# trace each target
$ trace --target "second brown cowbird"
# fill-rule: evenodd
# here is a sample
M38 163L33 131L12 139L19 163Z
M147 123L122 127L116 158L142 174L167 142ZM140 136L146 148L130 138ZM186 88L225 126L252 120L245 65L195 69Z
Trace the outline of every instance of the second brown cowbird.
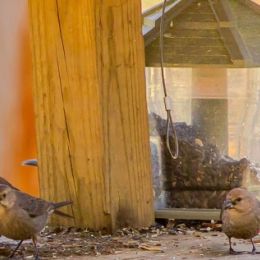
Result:
M49 202L41 199L33 197L14 189L9 186L0 183L0 234L14 240L20 240L20 241L10 257L13 257L15 253L24 240L28 239L32 239L35 249L35 259L38 259L37 236L39 233L45 226L48 220L48 217L53 213L55 209L68 205L72 204L72 201L67 201L56 203Z
M229 248L230 254L236 254L237 252L233 250L231 243L231 238L245 239L249 239L251 242L253 247L252 251L253 255L256 251L252 238L257 235L260 227L260 203L254 195L245 189L241 188L234 188L227 194L226 199L223 204L222 213L221 220L222 218L222 230L227 236L229 240Z

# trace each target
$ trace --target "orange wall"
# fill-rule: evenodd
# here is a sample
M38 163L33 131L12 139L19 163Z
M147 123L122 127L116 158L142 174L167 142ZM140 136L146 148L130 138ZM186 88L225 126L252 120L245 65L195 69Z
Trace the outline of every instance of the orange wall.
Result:
M16 186L23 190L32 194L38 195L38 182L37 169L30 167L25 167L21 166L21 161L25 159L36 157L35 135L32 96L32 71L29 41L29 36L27 14L27 0L0 0L0 34L1 38L0 45L0 175L8 180Z
M250 0L253 2L259 5L260 5L260 0Z

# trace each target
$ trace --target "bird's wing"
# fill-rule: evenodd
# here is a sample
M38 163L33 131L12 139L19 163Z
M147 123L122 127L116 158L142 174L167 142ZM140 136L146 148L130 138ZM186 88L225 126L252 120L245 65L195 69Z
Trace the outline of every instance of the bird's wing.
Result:
M68 205L72 204L72 202L70 201L65 201L57 203L53 203L46 201L42 199L31 196L28 194L18 191L16 191L17 202L18 206L24 209L31 217L35 217L40 216L46 214L50 214L53 212L57 215L68 218L72 218L74 217L70 215L58 210L58 208Z
M32 218L35 217L50 213L54 208L52 204L46 201L39 198L36 198L25 193L17 191L16 193L17 201L16 200L17 205L25 210Z

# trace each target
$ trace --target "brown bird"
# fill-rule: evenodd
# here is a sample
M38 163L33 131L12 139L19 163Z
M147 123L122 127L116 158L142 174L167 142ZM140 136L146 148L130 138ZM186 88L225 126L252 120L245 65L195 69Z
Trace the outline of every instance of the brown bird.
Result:
M26 160L22 162L22 165L25 166L38 166L38 164L37 159L28 159L30 160ZM55 214L59 216L70 218L72 218L74 217L61 211L57 209L55 209L54 211L54 215ZM0 177L0 184L3 184L9 186L14 189L19 191L20 190L12 185L12 184L2 177ZM23 193L25 197L29 196L29 200L31 196L29 194Z
M252 251L253 255L256 251L256 249L252 238L257 235L260 227L260 203L255 196L245 189L241 188L234 188L227 194L226 199L223 204L222 212L221 216L222 222L222 230L227 236L229 240L229 250L230 254L235 254L239 252L234 251L231 244L231 239L232 237L240 239L250 239L253 247Z
M48 217L53 213L55 209L68 205L72 204L72 201L67 201L56 203L49 202L29 195L14 189L9 186L0 183L0 234L14 240L21 240L10 256L13 257L15 253L18 249L24 240L28 239L32 239L34 245L35 251L35 259L38 259L37 236L39 233L45 226L48 220Z
M54 211L54 215L55 214L59 216L70 218L74 218L72 216L61 211L57 209L55 209ZM11 188L16 190L18 191L20 190L15 187L5 179L2 177L0 177L0 184L3 184L11 187ZM24 195L22 196L29 196L30 199L31 196L29 194L23 193Z

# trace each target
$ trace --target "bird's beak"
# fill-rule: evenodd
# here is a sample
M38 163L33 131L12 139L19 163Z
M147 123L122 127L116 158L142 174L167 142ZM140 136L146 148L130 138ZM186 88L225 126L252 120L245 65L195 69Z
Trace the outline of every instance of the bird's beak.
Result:
M225 200L224 203L224 209L230 209L234 207L234 206L231 200Z

